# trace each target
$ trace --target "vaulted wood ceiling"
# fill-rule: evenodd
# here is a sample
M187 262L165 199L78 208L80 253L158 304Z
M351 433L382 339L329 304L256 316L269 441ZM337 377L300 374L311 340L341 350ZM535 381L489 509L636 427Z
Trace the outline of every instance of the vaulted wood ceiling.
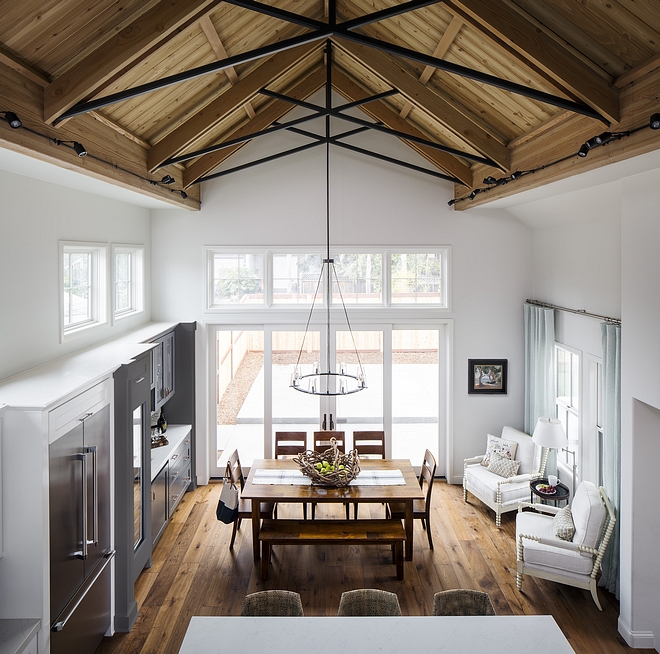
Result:
M326 84L328 45L330 41L331 85L349 103L359 103L366 120L407 143L428 161L428 169L455 181L456 210L465 208L660 147L660 130L648 129L649 117L660 110L660 2L654 0L268 0L24 0L20 3L4 3L0 27L0 110L17 113L24 128L14 129L0 120L0 146L27 153L188 208L199 207L199 184L261 131L287 122L286 114ZM616 136L584 157L576 155L582 144L605 131ZM73 141L83 143L89 154L80 159L70 146ZM166 174L175 180L170 185L160 183ZM500 183L484 185L488 175ZM340 121L347 130L356 126Z

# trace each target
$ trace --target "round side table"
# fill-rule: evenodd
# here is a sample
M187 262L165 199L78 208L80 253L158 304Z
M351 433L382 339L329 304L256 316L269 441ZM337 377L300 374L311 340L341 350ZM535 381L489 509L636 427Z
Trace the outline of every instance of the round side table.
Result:
M545 493L537 488L540 484L548 484L547 478L540 478L530 482L530 501L534 503L534 495L542 499L542 500L551 501L557 506L557 502L568 502L570 495L570 490L566 485L559 481L557 484L555 493L551 494Z

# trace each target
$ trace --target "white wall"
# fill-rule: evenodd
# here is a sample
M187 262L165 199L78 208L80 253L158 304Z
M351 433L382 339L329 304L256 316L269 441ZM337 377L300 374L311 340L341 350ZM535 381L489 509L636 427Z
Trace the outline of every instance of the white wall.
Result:
M639 647L660 647L660 567L657 556L657 544L660 540L660 516L653 500L656 496L657 466L660 456L660 379L651 371L660 359L660 258L657 253L660 242L660 171L651 171L627 179L623 187L622 240L622 497L621 524L622 578L620 630L628 642Z
M463 458L483 452L486 432L499 433L506 423L522 429L523 387L523 302L531 294L531 230L501 210L475 215L450 210L446 204L453 194L450 183L342 150L331 149L331 244L336 245L450 245L452 249L451 291L453 300L452 311L423 313L435 318L446 317L454 319L454 442L454 481L461 482ZM204 311L205 269L204 245L323 245L325 241L325 151L322 147L206 183L202 190L202 212L155 211L153 220L154 274L153 289L153 317L158 320L194 319L199 321L198 399L209 398L205 325L227 319ZM476 396L467 394L467 359L480 357L509 359L509 391L507 396ZM422 165L426 162L400 142L374 133L354 139L355 144ZM276 143L263 140L247 147L231 160L231 165L302 143L298 138L279 133ZM208 406L202 407L198 406L198 434L215 433L207 418ZM415 311L402 311L402 319L411 318ZM358 312L349 308L352 323Z
M149 209L141 208L16 174L0 170L0 280L1 333L0 344L0 380L40 364L123 333L150 319L150 301L151 221ZM59 294L58 285L59 255L58 240L72 240L142 244L146 246L146 278L145 311L137 316L124 319L115 325L107 324L84 331L62 344L59 337Z

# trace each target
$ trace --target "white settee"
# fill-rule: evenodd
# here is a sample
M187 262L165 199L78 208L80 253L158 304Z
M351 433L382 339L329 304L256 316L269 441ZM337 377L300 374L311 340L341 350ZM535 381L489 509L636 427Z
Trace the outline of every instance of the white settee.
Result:
M530 481L543 476L543 465L541 459L542 448L533 443L532 436L508 426L504 426L500 438L506 441L515 442L517 446L513 459L521 463L518 472L514 477L505 478L490 471L482 464L485 454L464 460L463 493L464 501L467 501L468 492L475 496L495 512L496 518L496 526L500 527L502 513L517 510L519 501L525 501L530 499Z

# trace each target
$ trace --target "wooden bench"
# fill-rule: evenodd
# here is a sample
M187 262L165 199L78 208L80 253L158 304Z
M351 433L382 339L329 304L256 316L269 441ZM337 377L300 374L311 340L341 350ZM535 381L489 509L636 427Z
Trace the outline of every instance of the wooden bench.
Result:
M393 561L396 565L396 575L398 580L403 580L403 543L406 538L404 528L400 520L371 519L357 520L286 520L264 519L259 534L259 539L262 544L262 580L268 579L271 549L273 545L310 544L348 545L359 544L388 544L392 546Z

